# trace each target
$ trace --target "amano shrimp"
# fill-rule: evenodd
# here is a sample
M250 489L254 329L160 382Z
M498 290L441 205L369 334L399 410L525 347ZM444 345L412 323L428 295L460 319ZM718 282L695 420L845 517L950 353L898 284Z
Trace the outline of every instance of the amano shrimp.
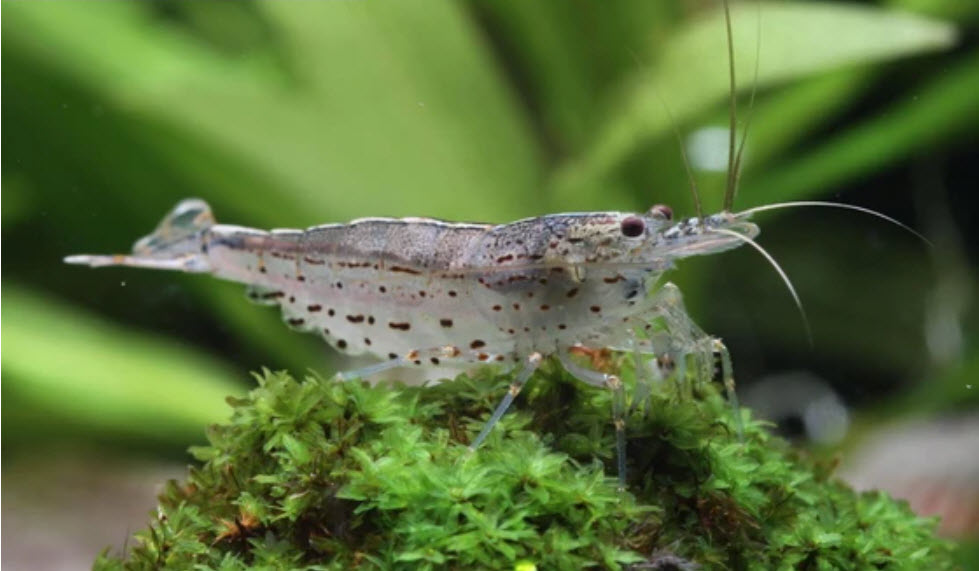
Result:
M680 258L721 252L751 241L760 231L747 215L724 212L710 216L674 221L670 208L656 205L646 213L600 212L553 214L500 225L455 223L423 218L370 218L297 230L262 230L216 223L208 205L200 199L182 200L151 234L137 241L131 255L79 255L66 257L65 262L93 266L127 266L209 274L248 285L248 296L255 301L281 307L287 325L317 334L342 353L375 355L379 363L340 375L344 379L364 377L397 367L450 367L463 369L491 364L517 368L509 390L471 446L478 447L544 359L553 355L568 372L583 382L616 390L615 415L620 475L624 474L623 387L617 376L580 366L571 360L572 353L591 350L634 348L682 362L698 343L712 343L686 315L678 288L669 283L658 285L660 278ZM638 340L635 333L658 319L666 324L665 333ZM700 349L712 358L714 345Z
M747 243L763 254L779 273L801 311L801 303L786 275L754 240L760 229L748 219L756 212L795 206L827 206L864 212L914 231L888 216L856 206L812 201L766 205L736 213L731 212L744 144L735 141L733 60L731 64L731 118L728 183L722 212L704 217L693 187L697 216L675 221L670 207L657 205L645 213L595 212L552 214L500 225L456 223L424 218L369 218L296 230L262 230L216 223L209 206L200 199L181 200L152 233L136 242L130 255L74 255L64 261L93 267L126 266L203 273L248 285L248 296L255 302L280 306L289 327L318 334L343 354L376 356L378 363L338 375L343 379L366 377L399 367L452 368L453 374L488 364L516 370L510 388L470 446L477 449L512 403L526 382L545 359L554 356L571 375L588 384L614 390L613 411L620 483L625 484L625 396L618 376L578 365L571 356L613 349L655 356L681 380L689 357L698 377L712 377L716 353L740 431L730 355L720 341L707 335L687 316L678 287L660 279L682 258L719 253ZM734 58L728 24L728 56Z
M454 373L491 364L516 370L509 389L469 448L475 451L506 412L529 378L547 357L555 357L571 375L588 384L612 390L619 482L625 484L625 394L618 376L582 366L571 360L574 354L597 354L609 348L654 356L681 379L689 356L699 377L713 375L714 355L719 352L723 377L740 431L730 358L721 342L704 334L687 315L677 286L659 281L678 259L721 252L748 243L765 253L753 240L760 230L747 219L755 210L731 214L740 150L735 160L733 130L728 185L723 212L704 217L695 187L696 217L674 221L671 208L658 204L645 213L595 212L553 214L500 225L456 223L424 218L369 218L296 230L283 229L268 231L216 223L209 206L202 199L181 200L151 234L137 241L130 255L76 255L65 258L67 263L93 266L128 266L208 274L248 285L248 295L254 302L280 306L289 327L318 334L343 354L376 356L378 363L338 375L343 379L366 377L400 367L452 368ZM653 321L663 326L651 331Z

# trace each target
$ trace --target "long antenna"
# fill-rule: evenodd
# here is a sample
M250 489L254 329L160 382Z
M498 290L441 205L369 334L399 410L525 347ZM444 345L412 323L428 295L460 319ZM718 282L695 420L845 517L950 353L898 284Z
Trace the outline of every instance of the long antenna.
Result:
M729 64L729 138L727 182L723 206L723 211L729 211L733 204L737 178L736 172L737 164L736 150L737 142L737 124L736 79L733 40L733 33L729 1L723 0Z
M660 99L670 119L671 126L679 148L682 160L684 166L689 180L691 191L693 196L696 215L698 220L703 220L703 211L702 202L698 190L695 177L689 161L681 135L678 127L670 109L660 97Z
M726 200L725 210L728 211L733 207L733 201L736 197L739 185L742 168L742 160L754 108L754 103L757 91L760 60L761 28L761 13L760 4L757 4L757 9L755 55L752 86L748 104L748 113L745 119L744 126L736 154L734 165L734 181L733 190L729 202Z
M870 215L886 221L899 227L912 234L920 240L930 247L934 246L930 240L920 233L907 225L889 216L871 209L855 205L844 203L837 203L822 201L791 201L764 205L748 209L737 214L737 218L750 216L755 213L785 208L802 207L827 207L854 211Z
M667 115L679 148L683 164L689 181L695 209L698 221L703 219L703 208L695 177L675 118L670 108L660 92L658 88L653 91ZM638 55L633 49L628 50L638 67L642 68L643 64Z
M810 347L814 345L811 328L808 318L800 298L787 274L770 254L759 244L748 236L729 230L721 228L714 228L711 232L727 235L741 240L751 246L763 256L775 270L787 288L799 312Z

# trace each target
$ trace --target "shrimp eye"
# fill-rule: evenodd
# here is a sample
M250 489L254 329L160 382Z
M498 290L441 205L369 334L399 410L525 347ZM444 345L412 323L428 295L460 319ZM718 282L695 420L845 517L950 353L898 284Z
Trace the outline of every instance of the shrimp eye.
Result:
M622 220L620 228L623 235L627 237L633 238L641 236L645 231L645 224L643 220L636 216L629 216Z
M652 207L649 212L651 216L669 221L673 219L673 213L672 209L668 206L661 204L659 204Z

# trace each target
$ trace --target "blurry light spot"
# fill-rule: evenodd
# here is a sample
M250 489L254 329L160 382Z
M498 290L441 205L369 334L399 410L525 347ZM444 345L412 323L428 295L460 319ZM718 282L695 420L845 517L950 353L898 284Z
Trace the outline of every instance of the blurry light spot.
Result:
M826 381L808 372L790 372L768 376L751 385L744 393L744 402L756 411L760 417L777 422L784 432L795 426L811 441L825 445L837 444L845 437L849 427L849 411L845 404Z
M693 168L700 170L716 172L726 172L728 161L729 129L720 127L706 127L695 131L687 137L686 144L687 154Z
M812 401L803 411L803 422L806 432L810 439L820 444L830 445L840 442L845 436L849 427L849 415L845 406L835 393L825 395Z
M957 362L961 357L965 344L962 320L972 302L970 287L966 281L946 271L946 275L940 276L940 281L929 295L926 302L925 323L925 337L926 345L933 359L939 364L945 366Z

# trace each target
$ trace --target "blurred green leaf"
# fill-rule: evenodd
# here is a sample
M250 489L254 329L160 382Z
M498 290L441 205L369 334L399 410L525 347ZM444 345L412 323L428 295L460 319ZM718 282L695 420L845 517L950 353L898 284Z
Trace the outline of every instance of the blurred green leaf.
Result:
M31 200L29 189L29 183L23 177L4 173L2 184L4 192L3 191L4 206L2 210L2 222L4 226L8 227L23 220L29 215L31 210L30 206Z
M394 3L259 3L276 36L281 38L290 69L284 69L265 53L229 59L148 18L142 4L109 2L90 6L71 4L17 4L8 9L5 45L33 54L103 94L109 103L158 118L232 154L274 180L253 209L284 209L294 213L289 224L302 226L366 215L415 214L504 220L526 214L526 198L540 177L537 153L519 113L461 11L452 3L425 4L425 9ZM263 220L280 219L271 212ZM241 197L225 196L228 203Z
M531 2L519 0L502 0L494 2L470 2L469 6L485 24L497 44L500 57L510 70L511 81L525 94L525 102L539 122L542 142L556 157L581 152L601 123L601 102L609 88L642 66L639 50L659 38L669 36L668 32L677 21L683 8L680 3L639 0L618 0L613 2L569 4L559 0L542 0Z
M941 17L961 23L971 22L976 23L979 19L979 4L972 2L965 2L961 0L887 0L886 4L900 9L937 17Z
M822 146L793 161L784 162L780 167L746 181L742 194L744 207L800 198L820 189L829 189L844 180L882 167L899 157L915 151L932 147L944 140L963 135L979 126L979 53L975 53L944 72L936 81L909 99L900 102L871 119L833 138Z
M5 396L14 393L21 400L50 412L42 422L65 420L123 435L182 442L199 438L203 426L225 419L230 411L224 401L227 395L243 392L227 368L213 359L175 342L119 327L13 285L5 283L2 294L4 355L2 366ZM39 418L25 418L17 430L32 432Z
M842 112L872 84L870 73L861 70L843 70L794 84L772 94L759 101L754 110L746 111L750 116L749 130L744 159L744 171L761 170L787 148L801 141L829 119ZM745 174L742 179L750 178L754 174Z
M955 39L954 29L950 25L926 18L863 6L811 3L760 3L756 6L736 5L732 10L737 69L741 76L740 89L749 88L756 59L756 49L761 52L756 84L759 88L841 67L887 60L920 52L948 47ZM658 61L649 73L635 79L611 105L607 123L585 154L571 161L556 174L554 182L557 202L579 206L590 197L582 195L582 189L623 161L642 141L667 131L670 127L670 114L681 123L722 100L729 92L723 13L713 12L709 17L687 26L666 43Z
M783 154L836 116L846 111L861 94L873 85L873 73L864 69L846 69L802 81L759 97L750 110L745 110L742 122L749 127L743 160L741 181L750 182L757 173L766 173L772 163L781 167ZM709 210L722 203L726 182L726 172L697 172L696 176L698 192ZM684 178L657 200L683 208L690 199L689 181ZM727 126L728 112L726 108L699 125ZM746 201L758 202L750 199L753 189L746 194L740 190L735 201L735 209L741 209ZM679 144L672 139L673 147ZM636 206L643 209L645 203Z
M432 4L421 10L390 4L371 5L258 3L255 14L243 14L235 7L214 5L203 12L190 2L171 5L188 12L192 29L158 15L149 6L130 2L108 2L88 7L74 4L12 5L4 22L5 74L21 87L5 104L5 117L13 117L13 129L4 128L5 138L16 143L16 158L7 163L33 181L41 198L32 202L34 216L45 215L60 251L46 258L54 266L62 255L75 251L124 250L177 200L193 193L212 202L221 221L269 227L298 227L368 215L417 215L506 220L539 210L529 198L539 178L537 153L520 114L465 14L452 4ZM236 296L229 303L213 303L213 288L203 282L195 288L203 310L214 312L243 343L262 345L290 364L318 365L306 340L295 342L271 311L265 320ZM203 42L191 31L213 29L220 10L234 11L226 24L244 31L205 33L213 42ZM52 156L71 166L67 169L50 168ZM52 266L46 280L66 270Z

